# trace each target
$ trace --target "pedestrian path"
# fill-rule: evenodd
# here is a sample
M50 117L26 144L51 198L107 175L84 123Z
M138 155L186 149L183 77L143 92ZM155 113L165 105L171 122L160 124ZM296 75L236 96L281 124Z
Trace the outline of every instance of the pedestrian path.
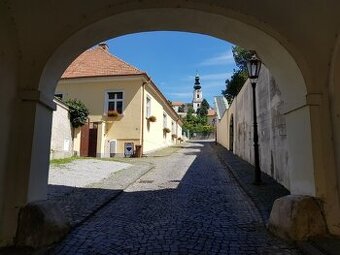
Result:
M190 143L182 149L167 157L155 159L155 167L126 189L119 196L74 230L60 243L51 249L48 254L162 254L300 254L299 250L294 246L274 237L268 233L259 212L252 201L239 185L234 176L230 173L219 159L212 143Z
M216 153L220 159L228 168L246 193L251 197L262 216L263 222L267 224L274 201L278 198L290 194L288 190L278 183L272 178L263 172L262 175L263 185L258 186L253 184L254 174L254 166L241 159L220 145L214 145ZM297 244L300 249L307 254L316 255L340 255L340 240L331 236L327 238L317 239L308 241L298 242Z
M65 172L73 172L68 174L59 173L60 177L54 179L55 175L50 176L50 180L52 180L48 186L48 199L58 204L68 220L69 224L73 227L77 226L106 204L119 195L122 191L152 168L153 164L143 161L136 162L131 159L131 163L124 163L113 161L89 159L83 159L70 165L58 167ZM66 175L69 179L65 183L60 182L61 185L50 184L57 181L64 180ZM94 169L86 173L83 169L88 169L92 167ZM78 172L83 173L77 176ZM77 186L70 186L72 184Z
M114 161L106 161L90 158L92 159L78 159L66 164L58 165L53 164L50 166L48 183L54 185L61 185L75 187L84 187L92 183L97 182L105 178L116 172L127 168L132 166L131 164Z

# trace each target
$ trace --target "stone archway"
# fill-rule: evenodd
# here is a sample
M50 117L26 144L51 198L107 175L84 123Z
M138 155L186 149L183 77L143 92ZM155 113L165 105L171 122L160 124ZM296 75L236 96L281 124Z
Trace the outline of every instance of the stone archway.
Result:
M73 7L79 9L76 15L70 11L69 5L65 14L64 2L56 3L54 14L64 18L52 32L48 30L38 17L29 16L25 23L19 18L13 26L23 26L12 29L9 33L15 42L29 38L27 42L22 44L19 51L14 50L10 42L2 44L14 51L13 56L20 64L13 63L13 77L18 93L16 98L20 103L11 110L11 114L21 113L26 118L27 129L19 128L20 120L11 120L11 126L5 130L15 139L6 151L13 155L6 158L7 165L2 168L1 182L6 184L2 194L10 194L6 201L2 199L1 223L4 223L1 232L2 240L9 240L13 237L16 227L18 209L28 202L45 198L48 167L48 154L51 117L54 106L52 100L57 82L63 72L73 59L84 50L101 41L129 33L159 30L175 30L206 34L235 43L246 48L255 49L263 61L270 69L278 83L287 108L285 112L287 119L287 130L290 154L293 164L290 170L292 193L319 196L330 205L335 199L328 199L332 189L325 184L330 181L334 181L334 171L325 169L323 156L328 150L318 137L320 118L320 108L327 112L327 102L320 100L320 93L310 72L307 55L302 53L303 49L299 42L295 42L286 35L280 24L262 22L256 11L263 10L262 15L272 12L265 6L253 6L253 16L240 3L228 4L222 7L206 1L167 0L159 1L124 1L120 4L102 3L72 3ZM44 17L49 16L48 10L53 7L43 4L37 8L37 13ZM339 219L333 218L329 228L335 233L340 233L340 228L335 226ZM39 30L33 34L34 28L40 25L45 29L47 35L40 39ZM20 15L25 15L19 3L14 6ZM337 211L330 206L327 215L333 214ZM16 148L19 144L23 145L19 154ZM296 31L294 27L287 24L288 28ZM325 122L327 127L329 121L326 115ZM328 139L329 133L323 135ZM321 149L316 145L323 144ZM327 178L323 178L325 170ZM332 198L338 198L336 193ZM245 7L248 1L244 1Z

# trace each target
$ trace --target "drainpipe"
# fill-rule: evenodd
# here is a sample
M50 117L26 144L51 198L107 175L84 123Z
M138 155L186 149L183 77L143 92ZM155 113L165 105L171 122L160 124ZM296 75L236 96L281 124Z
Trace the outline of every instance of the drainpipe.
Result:
M147 83L148 82L143 82L142 87L142 115L141 132L141 155L143 155L144 145L144 103L145 99L144 101L145 91L145 86Z
M177 119L176 122L176 145L179 137L178 136L178 123L179 119Z

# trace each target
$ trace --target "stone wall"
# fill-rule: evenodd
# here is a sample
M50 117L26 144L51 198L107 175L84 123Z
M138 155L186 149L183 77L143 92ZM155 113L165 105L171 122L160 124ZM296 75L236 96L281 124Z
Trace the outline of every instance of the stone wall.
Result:
M50 154L50 159L55 159L71 157L73 154L72 131L71 122L70 124L68 107L64 105L61 101L55 99L54 101L56 104L56 111L53 112L52 129L51 139Z
M263 66L259 78L256 89L257 105L257 115L259 139L260 159L260 166L262 171L270 175L287 188L290 188L289 172L290 162L288 155L288 147L286 129L286 121L283 112L284 103L281 96L281 93L273 77L269 72L267 68ZM230 107L217 124L217 141L226 148L232 149L235 154L254 165L253 132L252 89L248 80L236 98L235 98ZM233 148L231 148L230 137L230 122L233 115L234 125Z

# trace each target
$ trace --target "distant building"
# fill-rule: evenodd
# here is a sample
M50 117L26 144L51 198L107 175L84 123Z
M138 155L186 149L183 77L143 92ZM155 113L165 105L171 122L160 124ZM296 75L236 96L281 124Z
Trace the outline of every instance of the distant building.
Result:
M200 108L203 101L203 97L202 88L200 83L200 79L198 74L196 74L195 78L192 102L190 103L181 102L177 101L171 102L171 104L176 113L183 118L186 116L189 108L192 107L195 113L193 114L196 114L197 110ZM208 111L208 121L209 125L214 123L214 119L216 115L215 110L211 107Z
M199 75L197 74L196 73L195 79L193 95L192 105L195 112L201 107L201 104L203 100L202 90L201 88Z
M210 108L211 109L208 109L207 117L208 121L208 125L209 124L213 126L215 125L216 121L216 117L217 115L214 109Z

